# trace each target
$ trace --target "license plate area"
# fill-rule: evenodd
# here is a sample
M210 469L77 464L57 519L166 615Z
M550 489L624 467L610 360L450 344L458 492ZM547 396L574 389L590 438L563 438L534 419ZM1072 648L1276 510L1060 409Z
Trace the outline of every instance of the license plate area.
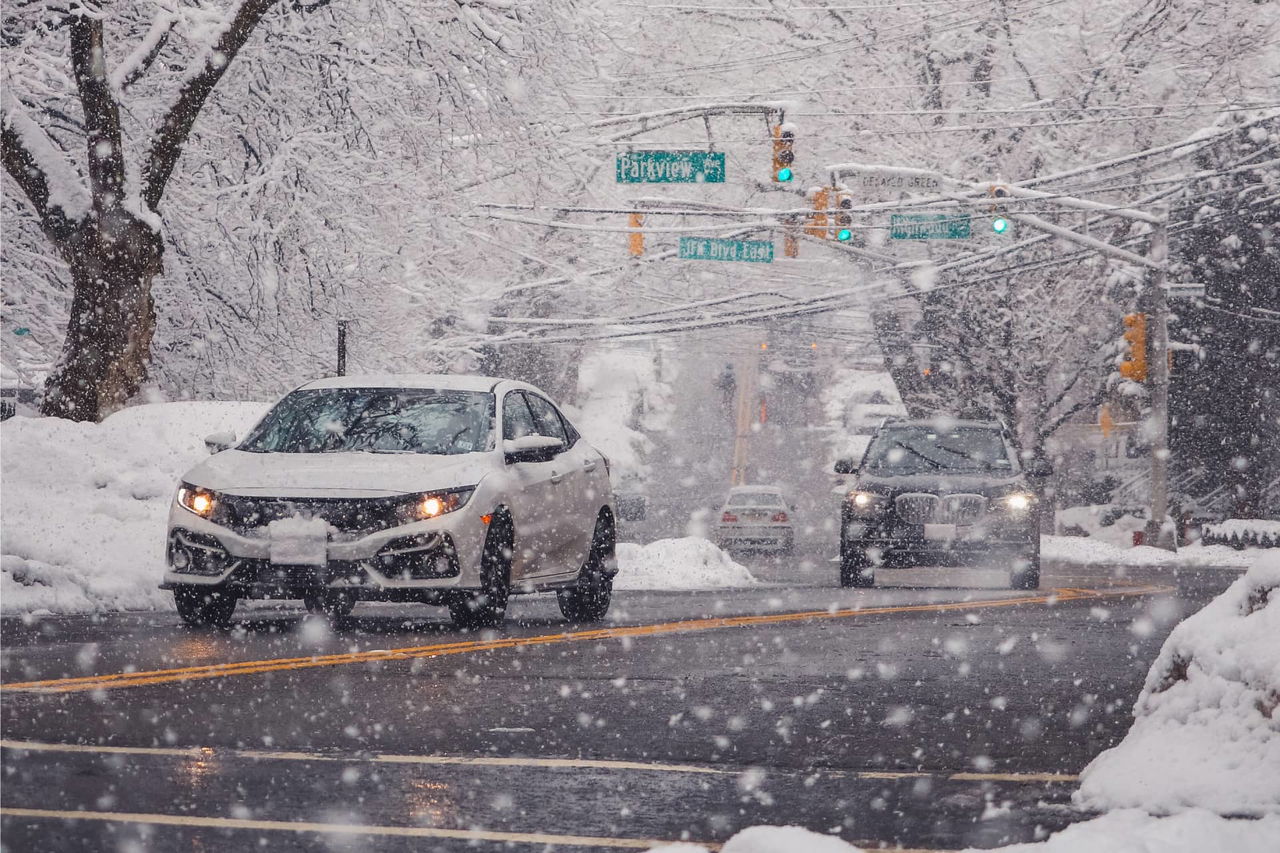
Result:
M289 518L271 522L267 527L269 542L269 560L274 565L325 566L328 560L329 525L322 519Z
M953 524L927 523L923 525L924 529L924 539L931 541L954 541L957 537L957 525Z

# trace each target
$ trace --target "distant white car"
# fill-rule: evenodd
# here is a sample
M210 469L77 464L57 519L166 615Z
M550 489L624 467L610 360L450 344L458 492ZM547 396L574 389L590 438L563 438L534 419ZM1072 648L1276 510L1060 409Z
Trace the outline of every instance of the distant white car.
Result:
M548 398L534 386L497 378L425 375L349 377L312 381L283 397L238 445L233 435L214 435L205 440L215 455L183 476L169 518L165 588L173 591L180 616L189 624L225 624L241 598L301 598L309 609L340 617L359 600L417 601L447 605L456 624L466 628L500 624L510 593L556 590L563 615L575 621L598 620L607 613L615 573L615 513L607 459L589 444Z
M715 530L716 543L726 549L770 550L789 553L794 549L793 511L780 488L771 486L740 486L730 489L723 504Z

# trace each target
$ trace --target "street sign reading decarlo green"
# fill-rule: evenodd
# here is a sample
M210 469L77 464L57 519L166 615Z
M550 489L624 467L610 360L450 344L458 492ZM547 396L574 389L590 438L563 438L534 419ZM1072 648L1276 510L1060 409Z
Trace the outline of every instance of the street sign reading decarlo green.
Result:
M764 263L772 263L774 256L773 241L759 241L696 237L680 237L679 259L737 261Z
M693 151L659 151L618 152L616 160L616 179L618 183L723 183L725 179L725 154L721 152Z
M891 239L900 240L962 239L971 237L971 223L969 214L892 214L891 219Z

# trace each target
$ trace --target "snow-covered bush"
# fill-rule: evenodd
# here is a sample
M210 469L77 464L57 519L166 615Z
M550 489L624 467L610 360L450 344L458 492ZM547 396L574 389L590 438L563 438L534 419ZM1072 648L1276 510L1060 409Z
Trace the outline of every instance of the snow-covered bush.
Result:
M1099 755L1084 771L1077 802L1087 807L1103 809L1140 808L1160 815L1199 807L1229 815L1280 813L1280 551L1268 554L1218 598L1174 629L1152 667L1134 709L1135 723L1120 745Z

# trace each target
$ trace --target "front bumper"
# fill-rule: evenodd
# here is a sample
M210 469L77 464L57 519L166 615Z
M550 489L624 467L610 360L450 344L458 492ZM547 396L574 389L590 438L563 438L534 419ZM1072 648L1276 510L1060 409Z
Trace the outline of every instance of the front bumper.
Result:
M845 543L873 553L890 568L897 558L909 558L911 563L980 561L989 554L1024 554L1038 552L1039 544L1038 525L1034 519L987 518L970 525L913 525L900 522L869 520L846 516L843 529Z
M362 599L415 599L454 589L472 589L480 587L480 561L486 529L479 510L470 504L443 516L364 534L331 534L323 563L301 565L272 563L271 542L264 529L239 531L218 525L176 506L171 513L166 554L168 564L161 587L190 586L233 589L241 597L274 598L297 598L325 589L342 589Z

